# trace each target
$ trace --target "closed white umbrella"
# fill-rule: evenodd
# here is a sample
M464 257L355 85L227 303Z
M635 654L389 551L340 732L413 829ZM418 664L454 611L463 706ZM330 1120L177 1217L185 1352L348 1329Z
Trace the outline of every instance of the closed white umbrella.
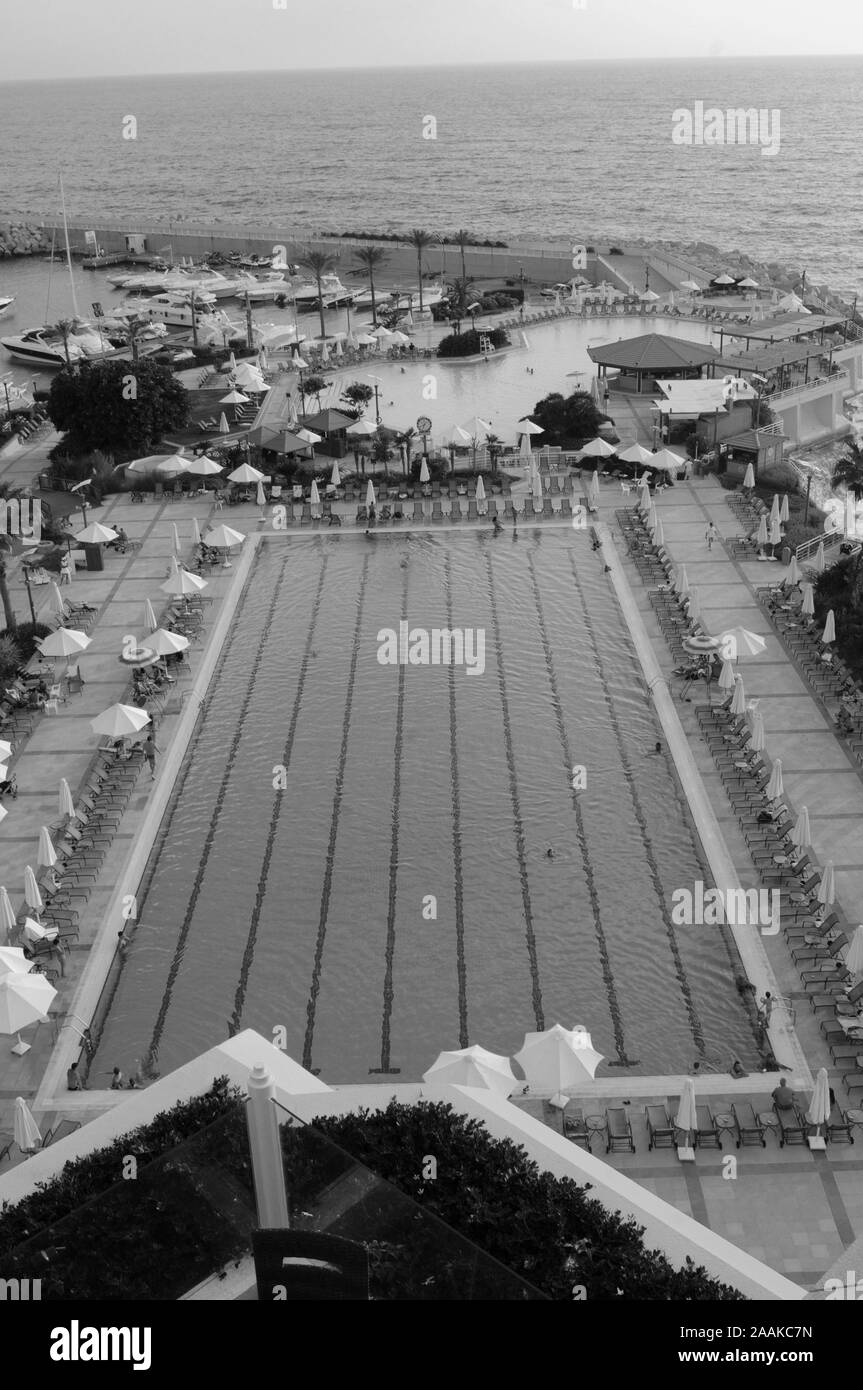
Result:
M753 752L763 752L765 745L765 736L763 716L757 709L752 715L751 722L751 730L750 746Z
M264 479L266 475L259 470L246 463L245 462L228 475L226 480L243 484L249 484L256 483Z
M804 616L810 617L814 616L814 591L813 584L807 580L802 587L802 600L801 611Z
M117 539L117 532L96 521L75 535L74 539L81 544L103 544Z
M21 948L3 947L0 951L0 976L12 973L23 974L29 973L32 969L34 962L28 959Z
M125 737L138 732L151 722L149 713L137 707L116 703L90 721L94 733L115 739Z
M23 1097L18 1096L15 1101L13 1128L14 1132L14 1141L19 1149L25 1153L32 1153L41 1147L42 1139L41 1132Z
M658 518L655 506L651 503L646 522L648 530L652 533L654 533L658 524Z
M821 1128L829 1120L831 1108L828 1077L826 1069L822 1067L818 1071L812 1099L806 1114L806 1122L816 1127L816 1136L820 1137Z
M771 522L775 519L778 523L781 519L781 512L779 495L774 493L771 506L770 515Z
M7 935L15 929L16 925L16 917L10 901L7 889L4 886L0 888L0 925L5 931Z
M827 644L833 643L836 639L834 610L830 609L826 617L825 626L821 638L822 643Z
M543 497L543 492L542 479L538 469L533 465L531 471L531 490L533 498L541 502Z
M531 438L529 434L524 433L520 436L519 455L524 462L530 462L533 456L531 445Z
M320 515L320 496L316 481L313 479L311 483L310 492L310 504L312 511L312 515L316 517Z
M784 494L781 501L779 514L781 523L787 523L789 519L789 499L787 494Z
M0 1034L6 1035L17 1034L19 1039L11 1051L20 1057L30 1050L30 1045L20 1039L20 1030L32 1023L47 1018L49 1008L57 993L46 977L40 974L27 974L11 973L0 978Z
M649 487L645 479L641 488L639 496L639 509L643 515L648 516L652 503Z
M825 906L831 905L835 899L835 879L832 859L828 861L822 873L816 896L819 903Z
M12 744L4 740L0 740L0 757L4 762L12 756L13 750Z
M260 507L265 507L267 500L263 482L259 481L256 488L256 504Z
M330 479L330 486L337 488L341 485L341 480L338 461L334 461Z
M230 433L230 427L225 414L223 410L220 414L218 426L218 432L223 435L226 435Z
M154 631L157 626L157 622L151 600L147 598L144 603L144 624L148 632Z
M419 480L421 484L427 484L430 480L430 474L427 462L424 457L420 466Z
M730 660L723 658L718 681L718 686L720 690L727 691L733 688L735 683L735 674Z
M700 619L700 598L696 587L691 587L689 591L687 613L689 620L694 623Z
M82 631L66 628L58 628L39 642L40 653L45 656L56 657L67 657L79 654L90 646L92 639Z
M802 805L791 834L791 840L795 847L801 851L811 847L811 835L808 808Z
M768 800L773 801L779 799L783 794L783 786L782 767L781 760L777 759L773 764L765 793Z
M180 474L188 471L190 460L181 455L177 455L166 459L158 465L156 471L161 474L175 477Z
M691 1147L691 1135L698 1127L695 1090L692 1077L687 1077L684 1081L679 1105L674 1122L676 1128L685 1134L685 1147Z
M756 534L756 541L759 547L762 547L769 543L767 520L766 515L762 514L760 518Z
M787 580L790 585L794 585L800 583L800 571L796 553L792 553L791 559L788 567Z
M486 500L486 494L483 479L480 475L477 479L475 498L478 504Z
M176 522L172 522L172 542L174 553L180 556L182 547L181 545L178 528Z
M520 1064L532 1090L551 1090L553 1104L565 1105L564 1090L584 1083L588 1079L592 1080L602 1055L594 1050L589 1033L583 1028L565 1029L558 1023L542 1032L527 1032L521 1049L513 1057Z
M749 463L744 474L743 485L743 489L751 489L755 487L755 477L753 465Z
M57 856L48 828L43 826L40 830L37 863L39 867L52 867L57 861Z
M56 582L53 582L49 607L51 612L62 617L66 617L68 613L65 603Z
M68 782L65 778L61 778L59 786L58 805L59 813L61 817L72 817L75 813L74 803Z
M598 470L594 468L588 486L588 496L589 500L594 507L598 505L600 494L600 487Z
M44 906L40 891L32 868L27 864L24 873L24 894L27 905L37 914L42 912Z
M770 521L769 532L769 543L774 547L780 544L782 540L782 531L781 524L778 517L772 517Z
M852 936L845 959L846 969L853 975L863 975L863 925L858 925Z
M745 713L746 707L746 701L744 687L742 677L738 675L735 679L735 688L730 707L730 712L736 716L741 716Z
M462 1049L441 1052L435 1062L423 1075L423 1080L429 1084L436 1083L480 1087L508 1097L517 1089L519 1084L513 1072L509 1058L495 1054L477 1045Z
M206 545L219 549L228 549L241 544L245 539L245 535L221 523L207 532L203 538Z
M366 496L366 508L373 507L376 503L376 495L372 480L370 478L367 483Z
M147 639L149 647L159 656L173 655L188 649L190 645L190 639L180 634L164 629L156 629Z
M686 568L682 563L678 568L675 583L676 592L681 596L685 596L690 592L690 588Z
M823 573L825 568L825 557L824 544L822 540L819 544L813 563L813 568L819 573Z

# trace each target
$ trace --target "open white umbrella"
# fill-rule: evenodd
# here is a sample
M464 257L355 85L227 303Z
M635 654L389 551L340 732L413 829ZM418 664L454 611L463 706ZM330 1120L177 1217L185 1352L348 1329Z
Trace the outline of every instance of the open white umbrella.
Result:
M826 907L832 904L835 899L835 878L832 860L828 860L823 871L816 896L819 903Z
M340 473L337 460L334 461L330 479L330 486L337 488L341 485L341 480Z
M811 836L808 807L802 806L791 833L792 844L801 852L811 846Z
M12 973L21 974L27 974L32 970L34 962L26 957L22 948L4 947L0 949L0 976Z
M367 483L366 496L366 508L373 507L376 503L376 496L374 486L372 481L370 478Z
M175 566L175 570L169 578L160 586L160 590L176 597L188 595L202 590L208 586L208 581L186 570Z
M228 549L241 544L245 539L245 535L221 523L207 532L203 538L206 545L219 549Z
M430 474L427 461L424 457L420 466L419 480L421 484L427 484L430 480Z
M142 457L131 462L120 466L124 468L126 472L139 473L174 471L183 471L189 462L182 454L167 454ZM168 465L174 465L173 469Z
M664 447L650 458L650 467L657 471L676 472L685 467L686 461L683 457Z
M462 1049L441 1052L430 1068L423 1073L423 1080L428 1083L441 1083L486 1088L508 1098L517 1088L519 1084L512 1070L509 1058L495 1054L477 1045Z
M471 443L471 435L465 429L457 425L453 427L448 440L448 445L459 447Z
M186 471L197 476L213 476L222 473L224 466L213 459L205 455L201 455L190 462L187 467Z
M618 458L623 461L630 462L640 465L646 465L652 462L654 457L650 450L637 443L634 443L618 454Z
M304 427L299 427L294 432L296 437L308 444L320 443L323 437Z
M809 581L805 581L802 587L802 600L801 611L803 616L810 617L814 616L814 589L813 584Z
M27 974L11 973L0 978L0 1034L6 1035L17 1034L19 1039L11 1051L20 1057L30 1050L30 1045L20 1039L20 1030L32 1023L47 1018L49 1008L57 993L46 977L40 974Z
M471 439L477 438L481 435L489 432L493 429L491 422L485 420L478 416L474 416L470 421L466 422L463 427Z
M792 553L791 559L789 564L787 576L787 582L791 585L797 585L800 581L800 572L799 565L797 560L796 553Z
M62 778L59 785L58 804L59 813L61 817L70 817L74 815L75 811L74 803L68 781L64 778Z
M47 827L40 827L37 861L38 867L52 867L57 861L58 857Z
M535 422L527 418L518 422L516 429L517 436L533 436L545 432L543 427L540 426Z
M604 439L600 437L596 437L581 448L579 452L582 457L601 458L606 458L616 454L616 449Z
M766 648L766 639L748 629L738 626L723 630L718 636L722 644L722 655L730 661L738 661L742 655L754 656L763 652Z
M233 390L224 397L219 399L218 403L235 405L248 403L249 397L237 390Z
M685 1147L691 1147L692 1134L698 1127L695 1091L692 1077L686 1077L683 1084L680 1102L674 1121L675 1127L685 1135Z
M698 283L693 280L689 279L679 283L681 288L691 292L698 292L701 288Z
M81 544L103 544L117 539L117 532L95 521L74 536L75 541Z
M557 1023L543 1032L527 1032L521 1049L513 1057L520 1064L532 1089L552 1091L552 1103L565 1106L564 1090L593 1079L602 1055L595 1051L589 1034L584 1028L578 1027L568 1030Z
M45 656L56 657L67 657L79 654L90 646L92 639L82 631L68 628L58 628L39 642L40 653Z
M32 868L27 864L24 873L24 897L28 907L37 914L41 913L44 909L42 897Z
M244 484L253 484L265 478L266 474L246 463L244 463L227 475L228 481Z
M346 428L346 435L358 437L374 435L377 431L377 425L365 418L361 418Z
M14 1132L14 1141L19 1149L25 1153L32 1153L41 1147L42 1139L41 1132L26 1102L23 1097L18 1096L15 1101L13 1128Z
M16 924L16 917L10 901L7 889L4 886L0 888L0 924L7 934L15 930Z
M821 638L822 643L826 644L830 644L836 641L835 621L834 610L829 610L826 618L825 625Z
M116 739L128 736L139 731L151 722L150 715L144 710L137 707L116 703L90 721L93 732L99 735Z
M783 785L782 768L781 759L774 760L771 772L765 792L768 801L774 801L780 798L783 794L784 789Z
M823 1067L818 1070L812 1099L806 1114L807 1123L816 1127L816 1138L820 1138L821 1128L829 1120L831 1108L827 1070ZM825 1143L822 1138L821 1144Z
M737 675L735 679L735 688L730 707L730 712L735 716L740 717L746 712L746 700L744 687L742 677Z
M188 649L190 645L190 640L181 634L164 629L158 629L148 636L147 641L150 648L159 656L173 655Z
M858 925L855 929L845 957L845 968L854 976L863 974L863 925Z
M755 487L755 475L752 463L749 463L746 468L742 485L744 489L751 489Z

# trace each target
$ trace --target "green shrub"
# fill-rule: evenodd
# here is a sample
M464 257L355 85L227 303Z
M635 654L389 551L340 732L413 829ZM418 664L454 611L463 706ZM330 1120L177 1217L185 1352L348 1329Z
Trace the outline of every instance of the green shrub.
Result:
M15 668L27 662L36 650L36 641L48 636L51 629L43 623L26 622L18 625L12 634L5 630L0 634L0 638L5 638L13 642L19 654L19 659Z
M8 631L4 630L0 635L0 679L6 680L13 676L24 663L23 653L14 638Z
M508 346L510 341L504 329L497 328L480 331L471 330L460 334L452 334L442 339L438 346L437 355L443 358L460 357L476 355L482 351L480 339L486 337L496 349Z

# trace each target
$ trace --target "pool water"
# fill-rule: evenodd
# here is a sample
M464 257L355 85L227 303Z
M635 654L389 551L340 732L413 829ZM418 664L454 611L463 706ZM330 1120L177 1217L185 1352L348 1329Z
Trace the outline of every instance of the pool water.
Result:
M96 1071L149 1056L163 1075L243 1027L285 1039L288 1053L336 1084L392 1073L416 1081L441 1050L475 1043L511 1055L527 1031L556 1023L585 1025L608 1060L641 1073L677 1072L702 1055L755 1061L753 1037L733 982L733 957L721 929L671 926L671 892L705 876L666 759L647 755L658 734L614 596L583 533L527 527L518 534L341 535L265 543L246 591L151 862L136 931L99 1044ZM485 667L380 664L379 634L405 621L414 629L451 628L485 634Z

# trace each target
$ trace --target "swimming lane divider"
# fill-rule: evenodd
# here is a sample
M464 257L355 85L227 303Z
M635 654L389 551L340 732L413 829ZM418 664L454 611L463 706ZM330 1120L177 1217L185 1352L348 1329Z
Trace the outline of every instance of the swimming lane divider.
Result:
M283 566L273 593L266 620L264 624L247 685L238 714L212 816L175 949L162 1000L147 1053L147 1064L154 1067L158 1054L158 1047L168 1014L173 987L177 977L209 860L215 840L243 729L244 719L250 705L255 685L255 680L270 633L270 627L286 577L288 566Z
M526 839L521 811L504 664L504 656L491 556L485 555L490 608L493 622L499 691L503 721L504 741L520 883L532 990L532 1001L537 1031L545 1030L535 933L534 929L526 857Z
M307 1070L312 1071L312 1050L317 1000L320 988L321 972L334 868L335 852L343 793L353 697L359 653L364 602L368 581L369 557L364 560L357 597L356 618L336 781L316 943L307 1011L307 1021L303 1050L302 1065Z
M370 1074L396 1074L400 1069L391 1066L391 1021L394 992L393 988L399 837L399 817L401 786L401 763L403 746L406 666L399 664L398 669L397 706L394 746L394 774L391 810L391 834L388 885L388 901L382 1023L380 1068L369 1068ZM408 570L404 571L402 590L401 619L406 622L408 614Z
M600 652L582 583L572 554L570 564L576 589L579 595L584 612L585 627L591 643L596 670L603 692L620 759L640 834L649 872L667 936L676 974L688 1017L691 1031L696 1047L703 1057L705 1050L703 1026L697 1011L668 907L664 888L650 837L649 828L627 752L622 730Z
M534 602L559 739L564 757L564 774L571 792L576 822L576 838L581 852L584 875L593 914L594 929L618 1057L611 1065L628 1066L637 1064L627 1057L622 1010L617 996L607 941L602 923L600 899L590 855L587 835L579 793L572 788L572 771L574 760L565 722L563 707L535 566L533 553L528 558Z
M240 1030L247 987L253 961L258 927L265 902L269 872L285 794L280 788L274 790L273 806L246 944L242 959L235 997L234 1009L229 1025L229 1037ZM298 681L281 762L287 773L290 766L297 726L320 609L324 593L328 556L325 552L312 605L311 614L302 658L300 663Z
M451 663L448 669L448 692L450 735L450 765L451 783L456 955L458 994L459 1041L461 1048L469 1045L467 993L467 976L465 950L464 892L460 789L457 732L456 669ZM444 579L447 613L447 625L450 630L454 629L451 556L448 551L444 569Z

